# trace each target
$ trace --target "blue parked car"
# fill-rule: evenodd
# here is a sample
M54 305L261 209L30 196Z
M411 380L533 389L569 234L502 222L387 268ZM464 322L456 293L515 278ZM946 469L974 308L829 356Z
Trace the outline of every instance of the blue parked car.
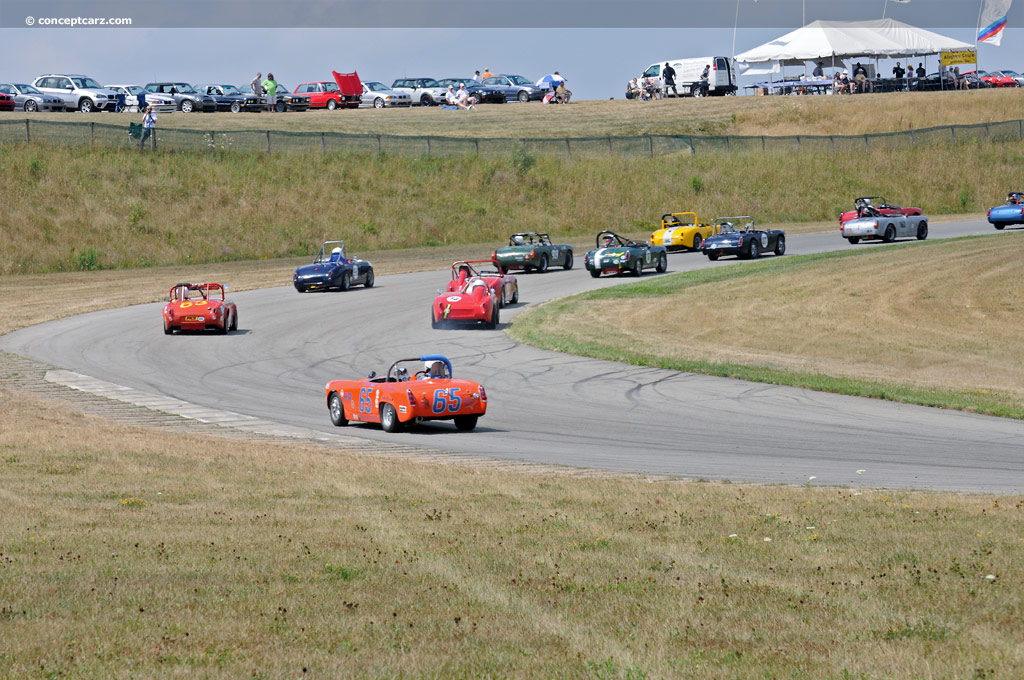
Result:
M988 212L988 221L994 226L996 230L1002 230L1008 225L1024 224L1024 193L1020 192L1010 192L1004 205L993 207Z
M353 286L361 284L368 288L374 286L374 274L372 264L367 261L355 258L345 257L345 245L343 241L327 241L322 244L312 264L298 267L293 276L293 284L298 292L303 293L309 290L332 289L347 290Z

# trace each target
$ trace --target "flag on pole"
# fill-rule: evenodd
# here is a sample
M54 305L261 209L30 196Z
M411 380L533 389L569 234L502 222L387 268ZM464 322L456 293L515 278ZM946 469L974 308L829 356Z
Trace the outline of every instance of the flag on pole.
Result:
M995 45L1000 45L1003 31L1007 23L1007 16L1013 0L982 0L982 5L979 24L978 42L984 42Z

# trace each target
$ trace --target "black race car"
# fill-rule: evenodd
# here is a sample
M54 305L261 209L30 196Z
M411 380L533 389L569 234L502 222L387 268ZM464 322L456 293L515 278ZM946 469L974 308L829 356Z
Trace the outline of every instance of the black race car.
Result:
M343 241L327 241L322 244L312 264L297 268L293 276L293 284L298 292L303 293L309 290L333 289L348 290L351 286L362 284L368 289L374 286L374 274L372 264L368 261L355 258L347 258L345 254L345 245Z
M755 228L754 218L747 216L717 218L714 223L715 233L704 241L702 251L712 262L724 255L735 255L740 258L756 259L763 253L771 251L778 256L784 255L786 249L785 232L781 230L760 230Z

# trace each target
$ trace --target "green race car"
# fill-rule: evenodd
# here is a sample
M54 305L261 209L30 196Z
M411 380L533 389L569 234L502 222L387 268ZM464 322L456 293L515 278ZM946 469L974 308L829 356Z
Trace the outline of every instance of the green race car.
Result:
M544 233L528 232L513 234L509 240L509 246L500 248L492 253L491 259L495 260L507 270L521 269L527 272L535 271L543 273L551 266L562 266L566 271L573 268L573 253L572 246L565 244L552 244L548 234Z
M585 267L595 279L603 274L610 274L630 273L639 277L645 268L654 268L659 274L667 270L667 249L663 246L637 242L609 231L601 231L596 237L596 248L585 255Z

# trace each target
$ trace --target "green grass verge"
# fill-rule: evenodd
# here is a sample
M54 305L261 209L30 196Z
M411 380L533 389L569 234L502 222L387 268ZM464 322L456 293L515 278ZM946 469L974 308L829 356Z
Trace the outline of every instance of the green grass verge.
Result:
M1024 420L1024 405L1003 395L980 393L976 391L932 388L903 383L830 376L822 373L797 371L768 365L753 365L656 356L596 340L582 341L571 339L548 329L552 319L571 316L577 307L591 301L619 299L641 299L674 294L695 286L732 281L769 274L776 276L798 271L825 261L837 261L870 255L873 251L840 251L767 260L757 263L672 274L605 289L591 291L555 300L526 311L514 320L507 333L515 340L550 350L598 359L786 386L942 408L952 409ZM912 248L931 247L954 241L992 237L982 236L935 240L922 244L912 243L889 246L887 253Z

